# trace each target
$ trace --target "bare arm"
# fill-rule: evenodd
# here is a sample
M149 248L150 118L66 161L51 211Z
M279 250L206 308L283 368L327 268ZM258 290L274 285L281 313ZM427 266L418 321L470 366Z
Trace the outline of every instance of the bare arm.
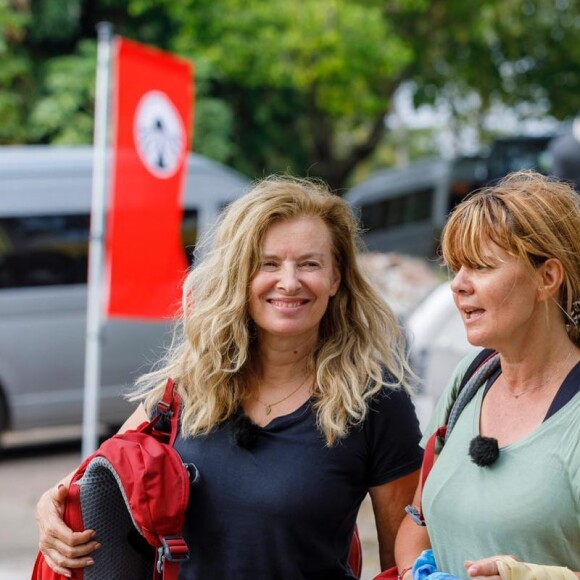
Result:
M371 499L376 522L380 557L381 569L384 570L395 564L394 544L397 531L405 513L403 508L410 503L413 492L417 485L419 470L383 485L377 486L369 489Z
M62 479L57 485L47 490L39 499L36 509L36 519L39 530L39 547L44 556L47 563L54 571L67 577L71 577L70 568L81 568L94 564L90 554L100 547L93 530L85 530L81 532L74 532L63 522L64 512L64 504L73 475L75 470ZM144 408L141 404L121 427L119 433L134 429L148 419Z
M411 568L413 564L422 551L430 548L430 541L428 536L426 527L422 527L416 524L407 513L402 521L396 538L395 547L395 558L400 572L407 570L404 574L405 577L411 573ZM419 505L421 492L418 485L413 500L413 505Z

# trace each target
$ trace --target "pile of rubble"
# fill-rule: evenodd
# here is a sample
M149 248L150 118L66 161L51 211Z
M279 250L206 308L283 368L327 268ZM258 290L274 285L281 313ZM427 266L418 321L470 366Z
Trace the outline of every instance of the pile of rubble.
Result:
M400 319L404 320L423 299L446 278L438 263L424 259L393 253L364 253L359 255L359 260L363 269L380 294L391 307Z

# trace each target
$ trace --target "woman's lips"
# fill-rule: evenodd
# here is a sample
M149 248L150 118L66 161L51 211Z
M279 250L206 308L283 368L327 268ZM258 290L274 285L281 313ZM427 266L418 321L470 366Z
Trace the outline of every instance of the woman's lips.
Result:
M281 300L281 299L269 299L267 302L277 308L286 309L290 310L298 308L303 305L307 303L306 299Z
M471 308L462 308L463 311L465 316L464 316L466 321L473 321L481 317L485 311L483 309L477 308L473 308L469 307Z

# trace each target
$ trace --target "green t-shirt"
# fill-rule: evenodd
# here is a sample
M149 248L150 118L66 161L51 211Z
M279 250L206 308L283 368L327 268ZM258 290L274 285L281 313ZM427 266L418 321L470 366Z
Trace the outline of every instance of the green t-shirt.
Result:
M500 554L511 554L525 561L539 564L565 566L576 571L580 570L580 393L523 439L502 448L498 460L489 467L480 467L473 463L468 454L469 443L479 432L479 420L484 389L482 387L464 410L429 476L424 489L422 501L428 530L439 570L468 578L462 562ZM471 357L460 363L438 405L422 442L439 426L444 424L448 407L453 400L462 376L470 361ZM580 381L580 362L570 373L566 380Z

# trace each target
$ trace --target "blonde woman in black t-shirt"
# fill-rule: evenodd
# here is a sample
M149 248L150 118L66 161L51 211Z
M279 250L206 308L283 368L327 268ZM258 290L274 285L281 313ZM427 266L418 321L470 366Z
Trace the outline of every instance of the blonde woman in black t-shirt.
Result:
M347 560L358 508L369 491L376 516L382 568L393 565L393 539L415 485L421 460L418 425L409 396L409 369L405 358L404 337L393 313L362 274L357 263L358 226L347 203L319 182L276 176L257 183L250 192L227 207L199 263L190 272L184 284L182 315L173 345L156 370L140 378L133 399L141 404L122 429L127 429L146 419L161 395L167 376L175 379L183 402L181 436L175 446L184 460L195 462L201 472L201 484L192 495L185 532L193 557L181 567L180 578L288 578L354 578ZM90 530L74 535L59 519L68 483L65 478L63 487L47 491L37 505L41 550L53 568L62 573L93 563L98 540Z

